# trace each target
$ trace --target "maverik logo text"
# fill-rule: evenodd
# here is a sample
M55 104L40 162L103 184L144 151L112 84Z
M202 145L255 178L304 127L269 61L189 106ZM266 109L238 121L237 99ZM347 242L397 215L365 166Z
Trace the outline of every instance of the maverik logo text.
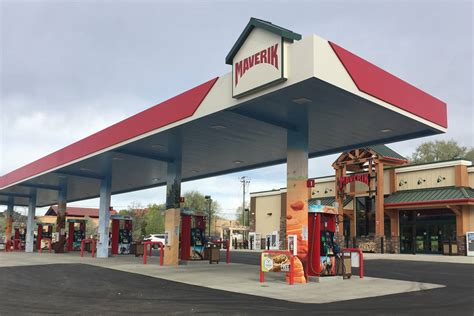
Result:
M268 64L272 65L277 69L279 69L278 60L278 43L274 45L269 47L268 48L254 54L249 57L247 57L240 61L235 63L234 69L235 77L235 86L237 86L239 79L250 69L254 66L260 64Z

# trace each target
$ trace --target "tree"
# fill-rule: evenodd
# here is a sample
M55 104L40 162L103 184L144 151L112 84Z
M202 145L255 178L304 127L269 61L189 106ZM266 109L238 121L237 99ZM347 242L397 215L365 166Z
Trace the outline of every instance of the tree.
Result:
M86 221L86 229L85 236L86 238L90 238L91 236L96 237L98 236L98 227L94 222L89 216L85 216L84 220Z
M1 213L0 215L0 234L3 234L5 231L6 220L4 216L3 217Z
M439 161L456 159L457 158L463 158L467 155L474 155L474 153L472 153L473 149L470 149L468 153L468 147L460 146L456 141L452 140L447 141L441 140L437 140L423 143L417 147L410 159L411 160L416 163L423 163Z
M242 206L238 206L236 210L235 219L237 221L239 225L242 225ZM249 224L250 221L249 214L250 216L249 211L245 211L245 223L243 226L246 224ZM247 201L245 205L246 210L250 210L250 207L248 201Z
M165 220L164 211L166 210L166 206L163 204L157 205L159 204L149 204L145 216L146 225L145 229L147 235L157 233L164 233L165 229Z
M189 191L184 194L185 201L184 204L184 208L188 209L192 211L207 211L207 202L204 195L201 193L197 191Z
M27 221L27 217L16 211L13 211L12 221L13 225L18 224L22 224L26 225ZM8 211L3 211L5 212L0 212L0 233L4 234L6 230L6 212Z
M192 211L201 211L208 215L208 202L203 194L197 191L189 191L184 194L185 201L184 204L184 208L188 209ZM213 200L211 204L210 213L211 213L211 217L217 214L220 210L220 206L217 201Z
M217 201L213 200L210 207L210 215L209 212L209 207L208 202L203 194L197 191L189 191L184 194L185 201L184 204L184 208L193 211L201 211L208 216L207 221L207 225L209 225L209 220L211 223L211 227L213 222L213 218L219 214L221 207Z
M119 213L121 215L127 215L133 217L133 228L132 237L134 241L142 240L146 233L146 227L147 223L145 219L146 209L138 202L133 202L129 205L127 210L120 210Z
M465 155L464 157L465 159L470 161L474 163L474 148L471 148Z

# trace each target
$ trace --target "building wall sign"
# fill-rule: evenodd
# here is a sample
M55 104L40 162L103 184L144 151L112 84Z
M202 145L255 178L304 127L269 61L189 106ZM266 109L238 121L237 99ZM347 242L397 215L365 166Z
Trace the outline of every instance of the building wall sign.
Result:
M370 177L368 173L363 173L365 174L356 174L348 176L345 176L339 177L338 182L338 186L340 191L344 190L345 185L352 182L358 181L367 184L365 185L369 185Z
M278 35L259 28L254 28L251 32L242 46L233 58L232 88L233 98L244 96L267 86L278 83L285 80L285 69L284 64L285 46L285 42L282 37Z

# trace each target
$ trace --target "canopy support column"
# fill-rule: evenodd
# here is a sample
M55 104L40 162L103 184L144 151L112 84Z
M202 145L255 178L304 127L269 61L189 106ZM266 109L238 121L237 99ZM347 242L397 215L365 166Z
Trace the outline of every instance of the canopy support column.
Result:
M66 218L67 196L67 177L61 177L59 183L60 181L60 189L58 195L58 210L56 222L56 232L59 236L58 241L54 249L55 253L64 253L64 248L66 241L66 232L65 228Z
M109 171L106 176L101 180L100 188L99 217L98 237L97 252L97 258L108 258L109 230L110 215L111 193L111 174Z
M169 151L174 154L174 158L172 162L168 162L167 167L166 209L165 218L165 231L168 235L168 244L165 248L164 265L178 265L179 261L180 222L181 218L180 206L181 196L182 167L181 144L180 135L174 134L169 140Z
M7 251L10 251L10 248L12 244L11 241L12 230L13 224L14 201L14 196L10 196L8 197L7 206L5 229L6 247Z
M34 222L36 207L36 198L37 194L36 189L31 189L29 202L28 207L28 214L26 228L26 237L25 252L33 252L34 246L34 234L35 222Z
M286 229L286 235L297 235L297 248L299 261L306 262L308 251L308 205L309 189L307 188L308 172L308 134L307 111L303 107L295 110L292 114L296 120L300 122L299 131L287 130L287 189L286 212L287 216ZM298 282L304 282L304 276L300 277ZM287 237L283 242L286 250Z

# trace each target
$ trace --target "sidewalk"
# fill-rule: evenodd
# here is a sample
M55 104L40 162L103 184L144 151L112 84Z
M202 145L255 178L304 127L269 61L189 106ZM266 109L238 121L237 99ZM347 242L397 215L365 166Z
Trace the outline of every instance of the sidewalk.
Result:
M421 254L390 254L368 253L363 253L364 260L395 260L412 261L433 262L446 263L469 264L474 264L474 257L462 256L453 256ZM242 253L252 253L259 254L264 250L232 249L231 252Z
M364 253L364 260L393 260L416 261L432 262L449 263L470 264L474 264L474 257L460 256L431 255L423 254L386 254L368 253Z

